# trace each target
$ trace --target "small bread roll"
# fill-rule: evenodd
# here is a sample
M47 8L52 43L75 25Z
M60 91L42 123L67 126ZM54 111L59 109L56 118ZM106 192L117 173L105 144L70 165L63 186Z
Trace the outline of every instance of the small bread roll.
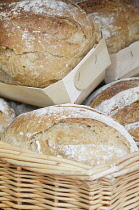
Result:
M52 106L43 108L26 113L21 115L17 117L11 125L10 125L2 139L2 141L27 149L38 152L44 154L72 160L80 162L86 164L90 165L94 165L104 163L108 163L112 164L118 159L130 153L138 150L138 149L133 139L122 125L115 121L111 118L104 115L86 106L80 105L64 104L66 105Z

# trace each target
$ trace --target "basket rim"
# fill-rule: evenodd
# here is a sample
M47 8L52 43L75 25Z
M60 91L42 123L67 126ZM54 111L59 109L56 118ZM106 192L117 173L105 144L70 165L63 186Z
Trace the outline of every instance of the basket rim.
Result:
M35 172L39 172L45 174L61 175L72 176L77 176L83 179L95 180L104 176L111 177L117 177L139 169L139 151L134 152L127 155L121 158L113 164L108 164L108 163L92 166L77 162L77 161L70 160L62 158L55 157L53 156L40 154L26 149L20 148L4 142L0 141L0 160L5 162L16 166L17 167L21 167L27 170Z

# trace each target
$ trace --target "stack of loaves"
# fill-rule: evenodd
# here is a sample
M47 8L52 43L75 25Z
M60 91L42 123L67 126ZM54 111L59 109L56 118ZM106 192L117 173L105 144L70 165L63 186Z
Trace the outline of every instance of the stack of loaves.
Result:
M98 23L103 22L102 31L103 35L106 39L108 48L110 52L114 52L122 48L138 38L138 20L136 13L132 23L129 21L128 29L119 30L123 22L113 21L111 17L108 29L103 26L107 26L107 17L101 16L104 9L106 14L112 15L111 9L115 10L115 5L119 5L118 10L118 14L123 14L121 19L135 9L130 6L121 11L120 6L122 4L103 0L99 6L100 1L90 1L94 8L88 6L86 10L86 3L90 5L89 1L79 1L80 7L74 3L64 0L14 0L2 0L0 4L0 12L1 16L0 21L0 32L1 36L0 41L0 82L13 85L20 85L41 88L46 87L60 80L71 71L97 42L100 34L95 27L94 22ZM23 113L16 113L9 105L15 106L14 102L8 103L4 100L0 98L0 118L2 127L0 127L0 135L1 141L23 148L31 150L39 153L68 159L93 166L94 165L106 163L113 164L120 158L132 152L139 151L133 137L137 140L139 136L135 136L130 130L131 136L126 128L132 123L131 128L135 127L139 130L137 121L138 119L137 114L133 113L138 104L138 89L139 79L131 79L115 83L111 87L112 91L110 96L107 96L107 92L103 86L102 99L106 97L110 98L112 96L116 98L110 102L110 111L116 115L119 106L122 110L120 120L115 117L118 122L111 118L107 112L104 115L105 106L101 109L96 110L99 105L93 106L92 97L87 106L70 104L50 106L44 108L28 107L29 112ZM123 118L124 109L123 109L128 101L127 113L133 108L130 115ZM119 91L120 86L123 93L120 100L116 95ZM134 116L134 120L126 121L127 117L130 118ZM93 13L96 19L89 20ZM96 13L98 7L102 13ZM115 39L115 33L117 33L119 38ZM127 33L125 40L121 37ZM84 10L91 14L89 17ZM112 47L111 40L115 41ZM114 35L110 40L110 34ZM120 121L125 118L125 122ZM109 108L108 103L105 107ZM118 29L116 32L112 29ZM129 94L132 96L128 99ZM118 112L117 116L120 116Z
M89 19L85 11L72 2L64 0L24 0L12 2L11 0L7 0L0 4L0 12L1 16L0 21L0 32L1 36L0 41L0 82L9 84L35 87L42 88L46 87L60 80L64 77L75 67L94 45L97 42L99 33L95 28L93 24Z
M113 82L103 86L92 93L88 98L85 103L87 105L101 112L106 114L106 115L110 116L116 120L126 128L128 132L132 135L136 142L139 147L139 77L134 77L136 78L131 78L123 79Z
M135 142L123 126L118 123L111 118L93 109L86 106L80 105L66 104L64 105L58 105L42 108L26 113L19 115L11 124L3 135L1 140L3 141L16 146L27 149L44 154L54 156L58 158L64 158L90 165L95 165L105 163L113 164L120 158L130 153L138 150Z

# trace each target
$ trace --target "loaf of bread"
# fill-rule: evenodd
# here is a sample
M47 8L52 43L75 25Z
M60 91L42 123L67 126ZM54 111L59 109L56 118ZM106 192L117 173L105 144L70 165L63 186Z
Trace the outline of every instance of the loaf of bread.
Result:
M15 117L15 113L13 109L11 108L6 100L2 98L0 98L0 139L4 132L14 119Z
M103 86L91 94L88 99L87 99L85 104L93 108L106 114L107 115L112 117L126 128L128 131L134 138L137 144L139 145L139 77L134 77L136 78L131 78L123 79L113 82Z
M89 17L92 21L101 25L102 33L102 34L106 41L109 53L111 54L116 53L122 49L128 46L132 43L139 40L139 0L138 2L131 0L130 1L118 0L113 1L107 0L87 0L78 4L81 8L85 10Z
M60 80L68 74L80 61L94 45L96 42L98 33L93 24L89 19L86 13L78 6L70 1L62 0L26 0L16 1L12 3L8 3L10 0L5 3L0 3L0 32L1 36L0 41L0 81L4 83L27 86L42 88L46 87Z
M64 104L66 105L52 106L43 108L26 113L18 116L14 121L8 128L2 138L2 141L24 148L38 152L44 154L72 160L91 165L94 165L104 163L114 163L117 159L122 157L130 153L138 150L138 149L133 139L129 134L124 127L115 121L111 118L100 113L86 106L80 105Z

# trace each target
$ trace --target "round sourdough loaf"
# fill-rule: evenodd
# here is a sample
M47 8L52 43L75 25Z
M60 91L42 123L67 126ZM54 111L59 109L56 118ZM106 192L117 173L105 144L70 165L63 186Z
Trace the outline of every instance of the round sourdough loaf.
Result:
M8 102L7 102L2 98L0 98L0 139L4 132L10 124L14 119L15 117L15 113L13 109L9 106Z
M113 1L107 0L87 0L77 4L81 7L81 8L85 10L88 15L89 18L95 23L97 23L101 25L102 30L102 34L106 41L109 52L110 54L115 53L124 48L128 46L132 43L139 40L139 2L131 0L129 1L125 0L117 0Z
M138 145L139 145L139 77L135 77L137 78L132 78L122 79L108 84L103 86L91 94L87 100L86 100L85 104L91 107L112 117L117 121L123 125L134 138Z
M93 24L89 19L86 13L81 8L69 1L63 0L23 0L10 3L0 3L0 32L1 36L0 41L0 81L4 83L27 86L37 87L41 88L46 87L60 80L68 74L80 61L94 45L96 42L98 33L95 29Z
M14 121L9 127L3 136L2 141L24 148L28 149L44 154L77 161L80 162L91 165L94 165L104 163L114 163L118 159L130 153L138 150L138 149L133 139L122 125L115 121L111 118L100 113L86 106L80 105L64 104L66 105L52 106L43 108L18 116Z

